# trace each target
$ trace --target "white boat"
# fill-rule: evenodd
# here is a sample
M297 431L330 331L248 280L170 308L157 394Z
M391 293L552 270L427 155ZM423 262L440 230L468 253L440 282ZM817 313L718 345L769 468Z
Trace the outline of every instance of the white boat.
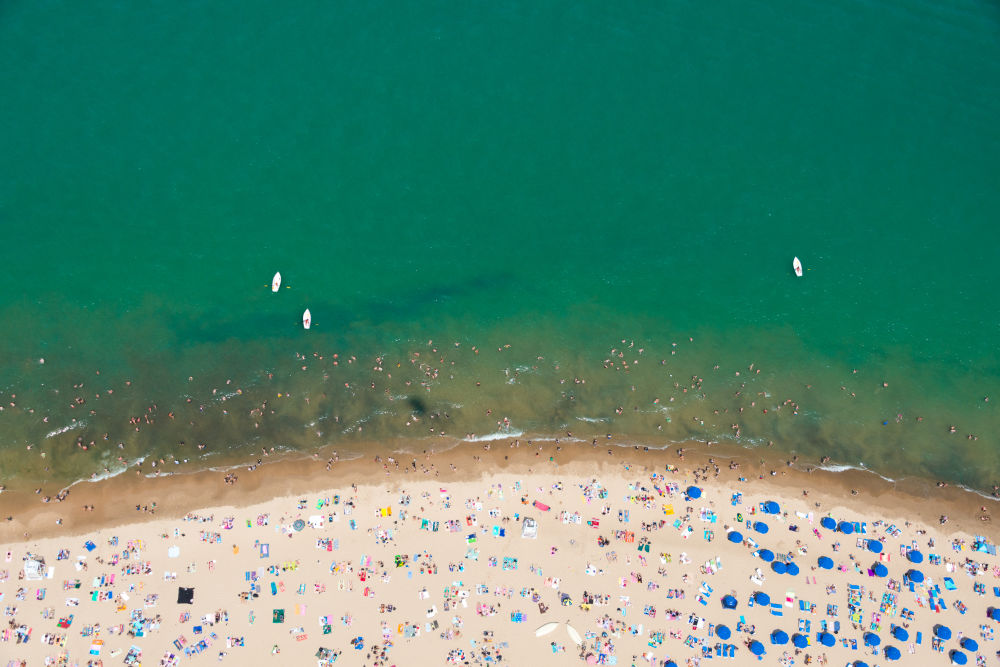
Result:
M550 622L543 625L536 629L535 634L536 637L540 637L548 634L556 630L559 625L559 622Z
M801 263L798 257L793 257L793 269L797 277L803 277L803 268Z
M281 284L281 276L280 272L276 272L273 278L271 286L273 292L278 292Z
M303 319L302 317L303 325L304 329L308 330L311 326L311 314L309 309L306 309L303 314Z
M578 645L580 645L583 643L583 639L576 629L574 628L567 622L566 626L567 632L572 641Z

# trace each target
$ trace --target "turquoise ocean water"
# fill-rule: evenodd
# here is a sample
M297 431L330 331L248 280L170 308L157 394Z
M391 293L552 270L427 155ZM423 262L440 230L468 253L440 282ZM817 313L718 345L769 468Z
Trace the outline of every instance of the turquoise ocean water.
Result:
M986 1L535 3L84 3L16 0L0 6L0 244L7 287L0 294L0 483L63 481L117 469L117 457L188 459L197 467L252 459L262 446L307 450L328 444L348 456L376 440L461 438L572 433L581 440L614 432L617 442L730 440L873 469L887 476L932 476L987 490L1000 480L1000 300L996 281L1000 242L1000 9ZM273 295L267 285L279 269L288 288ZM307 306L316 325L307 333L299 322ZM790 270L796 254L807 268L800 280Z

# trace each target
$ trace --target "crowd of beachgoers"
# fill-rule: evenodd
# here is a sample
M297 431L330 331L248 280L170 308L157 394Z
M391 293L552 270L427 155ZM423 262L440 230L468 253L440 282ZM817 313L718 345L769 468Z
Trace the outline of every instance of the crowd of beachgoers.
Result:
M491 474L484 470L482 456L450 455L466 472L444 481L431 475L374 462L371 485L354 478L331 488L254 503L200 508L178 517L143 516L146 521L0 545L0 603L6 612L0 647L9 665L177 664L210 660L248 664L360 664L380 667L415 664L523 664L542 656L559 664L704 665L708 660L778 664L959 664L991 658L1000 602L1000 566L991 537L957 532L898 505L887 509L848 495L824 495L822 489L793 490L766 476L746 476L738 463L665 463L646 452L610 457L603 463L559 462L556 447Z

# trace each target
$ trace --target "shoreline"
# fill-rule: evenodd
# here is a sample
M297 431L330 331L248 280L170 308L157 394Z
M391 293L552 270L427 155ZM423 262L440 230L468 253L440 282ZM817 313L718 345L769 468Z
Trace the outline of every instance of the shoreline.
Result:
M724 447L693 444L678 451L549 442L515 447L494 441L425 454L342 461L327 472L325 461L277 460L227 486L219 473L133 479L131 484L94 484L109 508L55 528L44 516L28 540L0 534L0 553L7 551L6 565L0 564L0 592L12 616L3 651L32 667L61 658L79 667L95 655L112 660L127 651L140 651L143 662L176 665L205 651L232 664L312 664L317 653L368 667L408 664L528 664L544 655L556 666L599 662L666 667L715 653L748 663L753 652L763 652L769 665L800 664L799 651L821 664L850 664L891 647L908 656L901 664L927 664L935 624L948 623L962 640L943 647L974 652L967 640L977 638L985 656L992 652L993 622L982 623L992 597L971 589L1000 580L995 530L986 530L952 487L924 499L866 474L782 469L740 450L738 469ZM926 549L928 562L915 589L908 549ZM825 516L860 527L863 536L829 531ZM157 502L156 515L133 511L136 491ZM36 581L26 567L40 557L51 574ZM537 520L537 539L524 539L521 515ZM874 653L863 643L872 630L888 642ZM768 639L779 632L803 644L800 649ZM971 550L985 533L992 554ZM964 512L939 526L937 511ZM945 607L936 596L937 584L950 586ZM776 514L764 513L765 500L781 504ZM736 612L725 607L723 597L733 596Z
M174 472L154 476L121 474L95 482L79 481L63 502L40 502L43 495L20 489L0 493L0 542L43 538L163 518L176 518L209 504L240 506L292 495L329 489L351 480L360 485L382 484L385 480L384 460L407 458L436 471L442 482L477 479L512 470L531 471L532 463L553 456L560 469L597 463L601 468L622 463L661 471L667 464L687 469L708 465L710 460L740 463L740 473L733 474L722 465L721 479L747 478L747 483L787 490L809 488L810 497L822 497L828 502L842 498L859 504L874 499L891 500L927 523L937 523L940 515L948 515L950 524L967 532L986 531L992 522L980 520L985 506L987 517L999 508L997 499L962 486L939 487L932 480L910 477L892 480L874 471L852 467L829 470L817 463L792 460L773 450L705 442L642 444L596 439L596 444L551 436L528 440L523 435L517 438L497 438L486 441L444 440L445 447L430 449L438 440L414 440L372 444L369 456L336 461L328 472L326 463L337 455L332 445L308 455L300 452L265 461L250 471L247 464L232 464L210 469ZM229 472L239 479L231 485L223 481ZM136 511L135 506L150 508L155 503L154 512ZM403 479L424 479L423 474ZM94 506L92 511L83 511L82 506ZM458 461L458 471L450 469ZM387 476L395 480L401 473Z

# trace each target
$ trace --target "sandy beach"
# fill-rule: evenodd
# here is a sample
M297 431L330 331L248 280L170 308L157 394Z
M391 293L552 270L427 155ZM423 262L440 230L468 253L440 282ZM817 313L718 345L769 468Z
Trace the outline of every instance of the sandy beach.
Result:
M0 641L4 665L80 665L205 663L322 665L525 664L541 658L556 664L684 665L707 664L764 664L889 664L930 665L995 660L993 604L1000 606L1000 573L989 501L962 491L915 482L905 489L866 474L808 472L760 459L756 452L702 446L658 451L581 444L498 441L441 451L333 463L328 471L323 457L231 471L236 480L215 472L151 479L124 478L74 487L71 498L57 506L3 494L4 514L18 515L0 528L0 603L6 611Z

